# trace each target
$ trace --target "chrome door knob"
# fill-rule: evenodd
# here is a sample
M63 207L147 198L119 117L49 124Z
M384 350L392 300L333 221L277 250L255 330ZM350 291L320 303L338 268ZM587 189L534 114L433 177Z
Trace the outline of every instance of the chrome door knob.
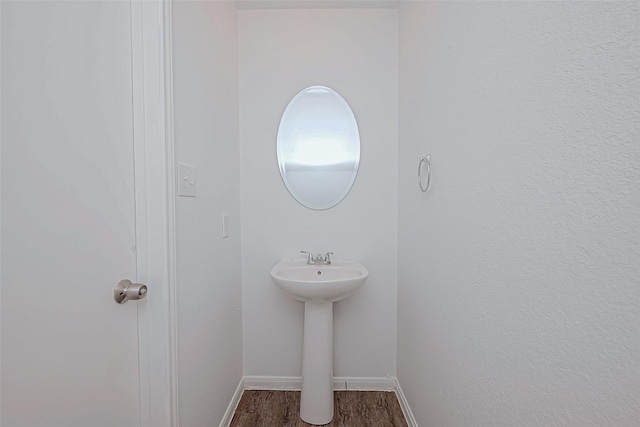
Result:
M122 279L124 280L119 281L114 290L114 299L118 304L122 304L130 300L138 300L142 299L146 296L147 292L147 286L143 284L138 283L134 283L127 279Z

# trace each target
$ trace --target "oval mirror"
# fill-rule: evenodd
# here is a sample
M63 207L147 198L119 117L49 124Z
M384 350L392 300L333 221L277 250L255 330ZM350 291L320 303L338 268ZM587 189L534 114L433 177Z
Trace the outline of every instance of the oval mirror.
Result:
M306 207L317 210L323 210L335 206L346 196L355 180L359 166L360 154L360 138L354 114L347 103L336 91L324 86L312 86L301 91L290 101L283 114L277 134L277 157L282 178L288 190L295 199Z

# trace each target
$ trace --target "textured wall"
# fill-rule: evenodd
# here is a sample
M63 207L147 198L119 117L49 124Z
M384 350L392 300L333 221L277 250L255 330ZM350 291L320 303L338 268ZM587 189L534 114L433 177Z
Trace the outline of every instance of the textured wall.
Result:
M239 153L238 142L237 13L235 3L227 1L205 2L173 2L173 49L175 144L176 160L196 167L196 198L177 197L176 209L177 281L178 331L179 417L181 427L194 427L218 425L242 376L241 318ZM229 214L231 235L226 239L221 238L221 218L223 213Z
M395 373L396 301L397 182L396 178L397 134L397 10L243 10L239 12L240 131L242 167L242 245L244 364L244 375L300 376L301 372L303 304L291 298L273 284L269 272L280 259L299 255L300 250L335 252L336 258L356 258L371 271L367 283L353 296L334 304L334 373L338 376L359 376L378 377ZM337 207L322 211L314 211L302 206L290 196L281 178L276 158L276 135L281 116L290 99L302 89L315 84L329 85L343 96L350 105L358 121L361 139L361 162L357 178L351 191Z
M400 8L398 378L421 426L640 426L640 24L640 3L548 3L472 3L406 2ZM425 195L419 192L415 177L418 156L433 152L433 186Z

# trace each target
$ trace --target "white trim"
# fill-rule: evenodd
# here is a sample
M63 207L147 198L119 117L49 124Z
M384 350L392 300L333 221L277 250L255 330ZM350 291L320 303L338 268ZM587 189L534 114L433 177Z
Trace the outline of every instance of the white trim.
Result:
M241 379L238 385L223 417L218 427L228 427L231 423L237 407L239 403L245 388L244 385L244 378Z
M170 133L172 118L167 112L167 76L165 54L167 27L165 22L168 6L164 0L143 1L131 1L133 102L136 220L137 280L150 286L148 297L138 303L140 395L141 427L176 427L175 384L171 369L174 343L171 332L175 302L172 294L175 265L173 244L172 178L170 166L173 162L172 139Z
M134 156L134 189L135 211L136 265L136 281L149 284L147 273L148 267L147 216L146 165L146 131L144 117L144 83L143 48L144 40L142 28L142 15L141 4L131 2L131 31L132 87L133 138ZM140 412L140 426L149 427L148 417L150 396L149 385L149 367L145 355L149 353L150 342L147 331L148 313L145 309L147 301L143 300L137 303L138 309L138 352Z
M166 156L166 189L168 201L167 205L168 227L168 233L169 305L170 374L171 394L171 427L179 427L179 400L178 387L179 383L178 372L178 328L176 270L177 266L175 216L177 182L175 167L173 91L172 16L172 0L163 0L164 68L165 77L164 86L165 126Z
M333 377L333 390L353 390L390 391L396 391L397 380L391 377ZM244 376L244 388L251 390L301 390L301 385L302 381L301 377L283 377L261 376Z
M394 377L395 385L395 391L403 413L406 421L407 421L409 427L418 427L418 425L408 403L408 402L402 390L398 380Z
M348 390L371 391L395 391L395 382L393 378L387 377L377 378L379 377L334 377L334 390Z
M244 376L243 379L245 389L252 390L301 390L301 377L282 377L260 376Z

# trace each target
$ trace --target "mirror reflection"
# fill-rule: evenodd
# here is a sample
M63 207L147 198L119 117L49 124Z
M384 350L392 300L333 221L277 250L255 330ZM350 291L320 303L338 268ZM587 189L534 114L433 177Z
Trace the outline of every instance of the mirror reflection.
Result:
M335 206L346 196L356 178L360 156L360 141L358 129L354 114L348 104L336 91L324 86L312 86L301 91L290 101L283 114L278 131L277 140L277 156L281 174L286 187L295 199L303 205L312 209L321 210Z

